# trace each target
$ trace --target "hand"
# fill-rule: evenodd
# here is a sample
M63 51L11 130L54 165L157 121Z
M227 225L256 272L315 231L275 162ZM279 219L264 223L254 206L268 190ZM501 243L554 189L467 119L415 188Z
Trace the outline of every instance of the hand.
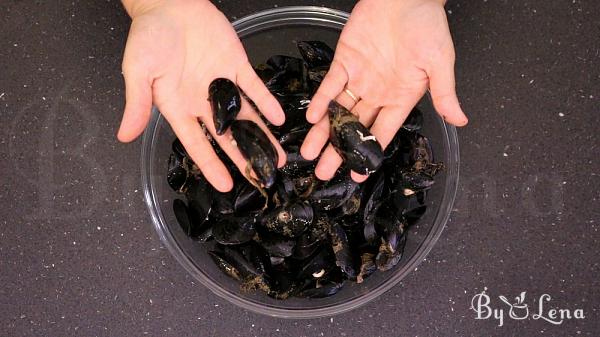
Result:
M220 146L241 171L245 172L246 162L237 147L232 144L230 130L220 137L216 135L210 105L208 101L208 86L215 78L224 77L236 82L255 103L268 120L276 125L283 124L285 116L280 106L255 73L235 32L226 17L207 0L128 0L123 3L133 19L126 46L123 62L123 72L126 88L126 104L123 119L117 136L120 141L127 142L134 140L142 133L149 120L153 101L168 121L191 157L209 182L218 190L223 192L231 190L233 182L226 167L219 159L198 122L202 121ZM252 120L261 126L269 136L279 152L279 167L286 162L285 153L260 118L245 101L237 118Z
M329 102L334 99L354 113L364 125L369 126L384 149L390 142L410 112L429 87L435 108L446 121L457 126L464 126L468 121L459 104L455 90L454 65L455 54L442 0L404 0L400 1L362 0L357 3L340 37L330 69L312 100L307 112L307 120L314 124L306 138L301 149L302 157L311 160L317 158L329 137L329 122L326 112ZM324 150L316 169L316 176L323 180L330 180L343 161L331 144ZM359 183L367 178L352 171L352 178ZM344 91L346 87L359 99L358 103Z

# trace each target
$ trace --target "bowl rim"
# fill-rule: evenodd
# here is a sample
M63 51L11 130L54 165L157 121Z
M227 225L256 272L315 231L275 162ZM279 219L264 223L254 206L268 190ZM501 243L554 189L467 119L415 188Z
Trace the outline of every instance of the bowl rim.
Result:
M142 138L141 161L141 179L145 202L150 214L155 229L162 243L181 265L195 278L215 294L231 303L248 310L258 313L275 317L296 319L303 318L315 318L340 314L352 310L373 300L397 285L400 281L421 263L439 238L450 216L457 191L459 176L459 146L456 128L441 120L443 145L448 152L448 161L446 165L446 177L445 191L429 232L410 258L405 267L390 276L387 280L377 287L362 295L345 302L326 307L306 309L292 309L269 306L248 300L226 290L201 271L177 245L175 240L167 226L160 208L160 201L151 183L153 174L151 160L156 143L159 122L163 118L157 108L153 106L151 118ZM232 24L241 37L250 30L265 24L264 22L255 22L270 18L277 18L284 15L297 15L298 19L310 19L303 15L310 15L321 16L324 25L340 24L340 20L347 21L349 14L345 12L324 7L312 6L291 6L261 11L241 18ZM291 22L281 22L287 26Z

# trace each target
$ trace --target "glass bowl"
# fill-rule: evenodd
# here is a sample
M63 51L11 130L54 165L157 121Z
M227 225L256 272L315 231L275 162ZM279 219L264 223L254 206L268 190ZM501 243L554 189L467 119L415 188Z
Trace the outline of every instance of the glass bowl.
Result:
M145 199L156 230L163 243L180 264L197 280L216 294L236 305L255 312L278 317L295 318L310 318L334 315L351 310L376 298L394 286L419 264L431 249L442 232L451 211L458 183L459 157L458 142L455 128L446 124L434 111L429 97L425 96L418 105L425 114L425 126L422 132L430 139L436 160L444 162L446 169L436 177L436 183L428 195L428 210L416 225L410 228L403 258L397 266L390 271L374 273L361 284L349 282L334 296L321 299L292 298L285 300L272 299L261 292L241 292L239 283L225 275L213 262L201 244L187 237L176 221L172 208L172 202L176 195L167 184L166 175L168 158L175 135L168 124L155 108L143 137L141 171ZM348 18L348 13L321 7L302 6L281 8L263 11L241 19L233 24L240 37L253 64L259 63L276 54L299 55L294 42L301 40L320 40L335 46L341 30Z

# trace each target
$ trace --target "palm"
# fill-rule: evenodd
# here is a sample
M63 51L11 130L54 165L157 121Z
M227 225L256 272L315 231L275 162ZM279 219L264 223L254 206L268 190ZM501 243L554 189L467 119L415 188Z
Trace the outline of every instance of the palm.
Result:
M268 92L250 65L242 45L227 19L208 1L193 1L173 3L166 1L134 18L127 43L123 65L127 94L127 103L119 137L122 141L129 141L137 137L147 124L151 104L155 103L168 121L192 158L207 178L218 190L225 191L231 189L233 183L225 167L220 161L213 150L197 120L201 120L221 147L243 173L246 162L237 148L232 143L229 131L221 136L216 135L208 98L208 85L216 78L222 77L231 79L243 89L270 121L277 125L283 123L284 115L277 101ZM243 104L239 117L255 121L268 133L274 143L276 142L260 118L249 104ZM285 154L277 143L281 166L285 161Z
M449 122L459 125L466 124L466 118L460 109L454 91L454 76L453 71L454 51L443 7L435 0L410 0L394 2L371 0L364 0L358 3L342 33L336 49L335 59L329 72L315 96L307 113L307 119L315 124L302 147L302 155L309 159L317 157L326 143L328 135L328 121L325 115L327 103L334 98L354 112L363 124L368 126L384 148L388 145L412 108L422 96L429 86L438 112ZM322 179L330 179L342 161L330 145L323 153L317 168L317 176ZM345 86L361 99L357 104L343 92ZM355 180L361 181L365 178L353 173Z

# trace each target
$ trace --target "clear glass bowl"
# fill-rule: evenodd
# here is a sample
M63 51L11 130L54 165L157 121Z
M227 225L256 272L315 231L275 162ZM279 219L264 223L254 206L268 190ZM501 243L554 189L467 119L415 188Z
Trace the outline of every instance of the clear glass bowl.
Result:
M266 315L290 318L310 318L333 315L348 311L369 302L394 286L419 264L431 249L442 232L451 211L458 183L459 157L458 141L455 128L445 124L434 111L430 100L427 96L418 104L425 114L425 126L423 132L430 139L436 159L445 163L447 169L436 177L436 183L428 196L428 210L418 223L410 229L403 259L395 268L387 272L377 272L360 284L349 283L334 296L322 299L291 298L286 300L275 300L258 291L247 293L241 292L239 283L223 274L215 265L201 244L186 237L175 219L172 208L172 202L176 195L169 187L166 180L167 161L175 135L168 124L155 108L151 120L143 136L141 171L145 199L156 230L161 240L172 254L190 274L216 294L236 305ZM239 34L253 64L265 61L269 57L276 54L299 55L294 42L301 40L322 40L335 47L341 29L349 17L347 13L322 7L301 6L281 8L259 12L236 21L233 25Z

